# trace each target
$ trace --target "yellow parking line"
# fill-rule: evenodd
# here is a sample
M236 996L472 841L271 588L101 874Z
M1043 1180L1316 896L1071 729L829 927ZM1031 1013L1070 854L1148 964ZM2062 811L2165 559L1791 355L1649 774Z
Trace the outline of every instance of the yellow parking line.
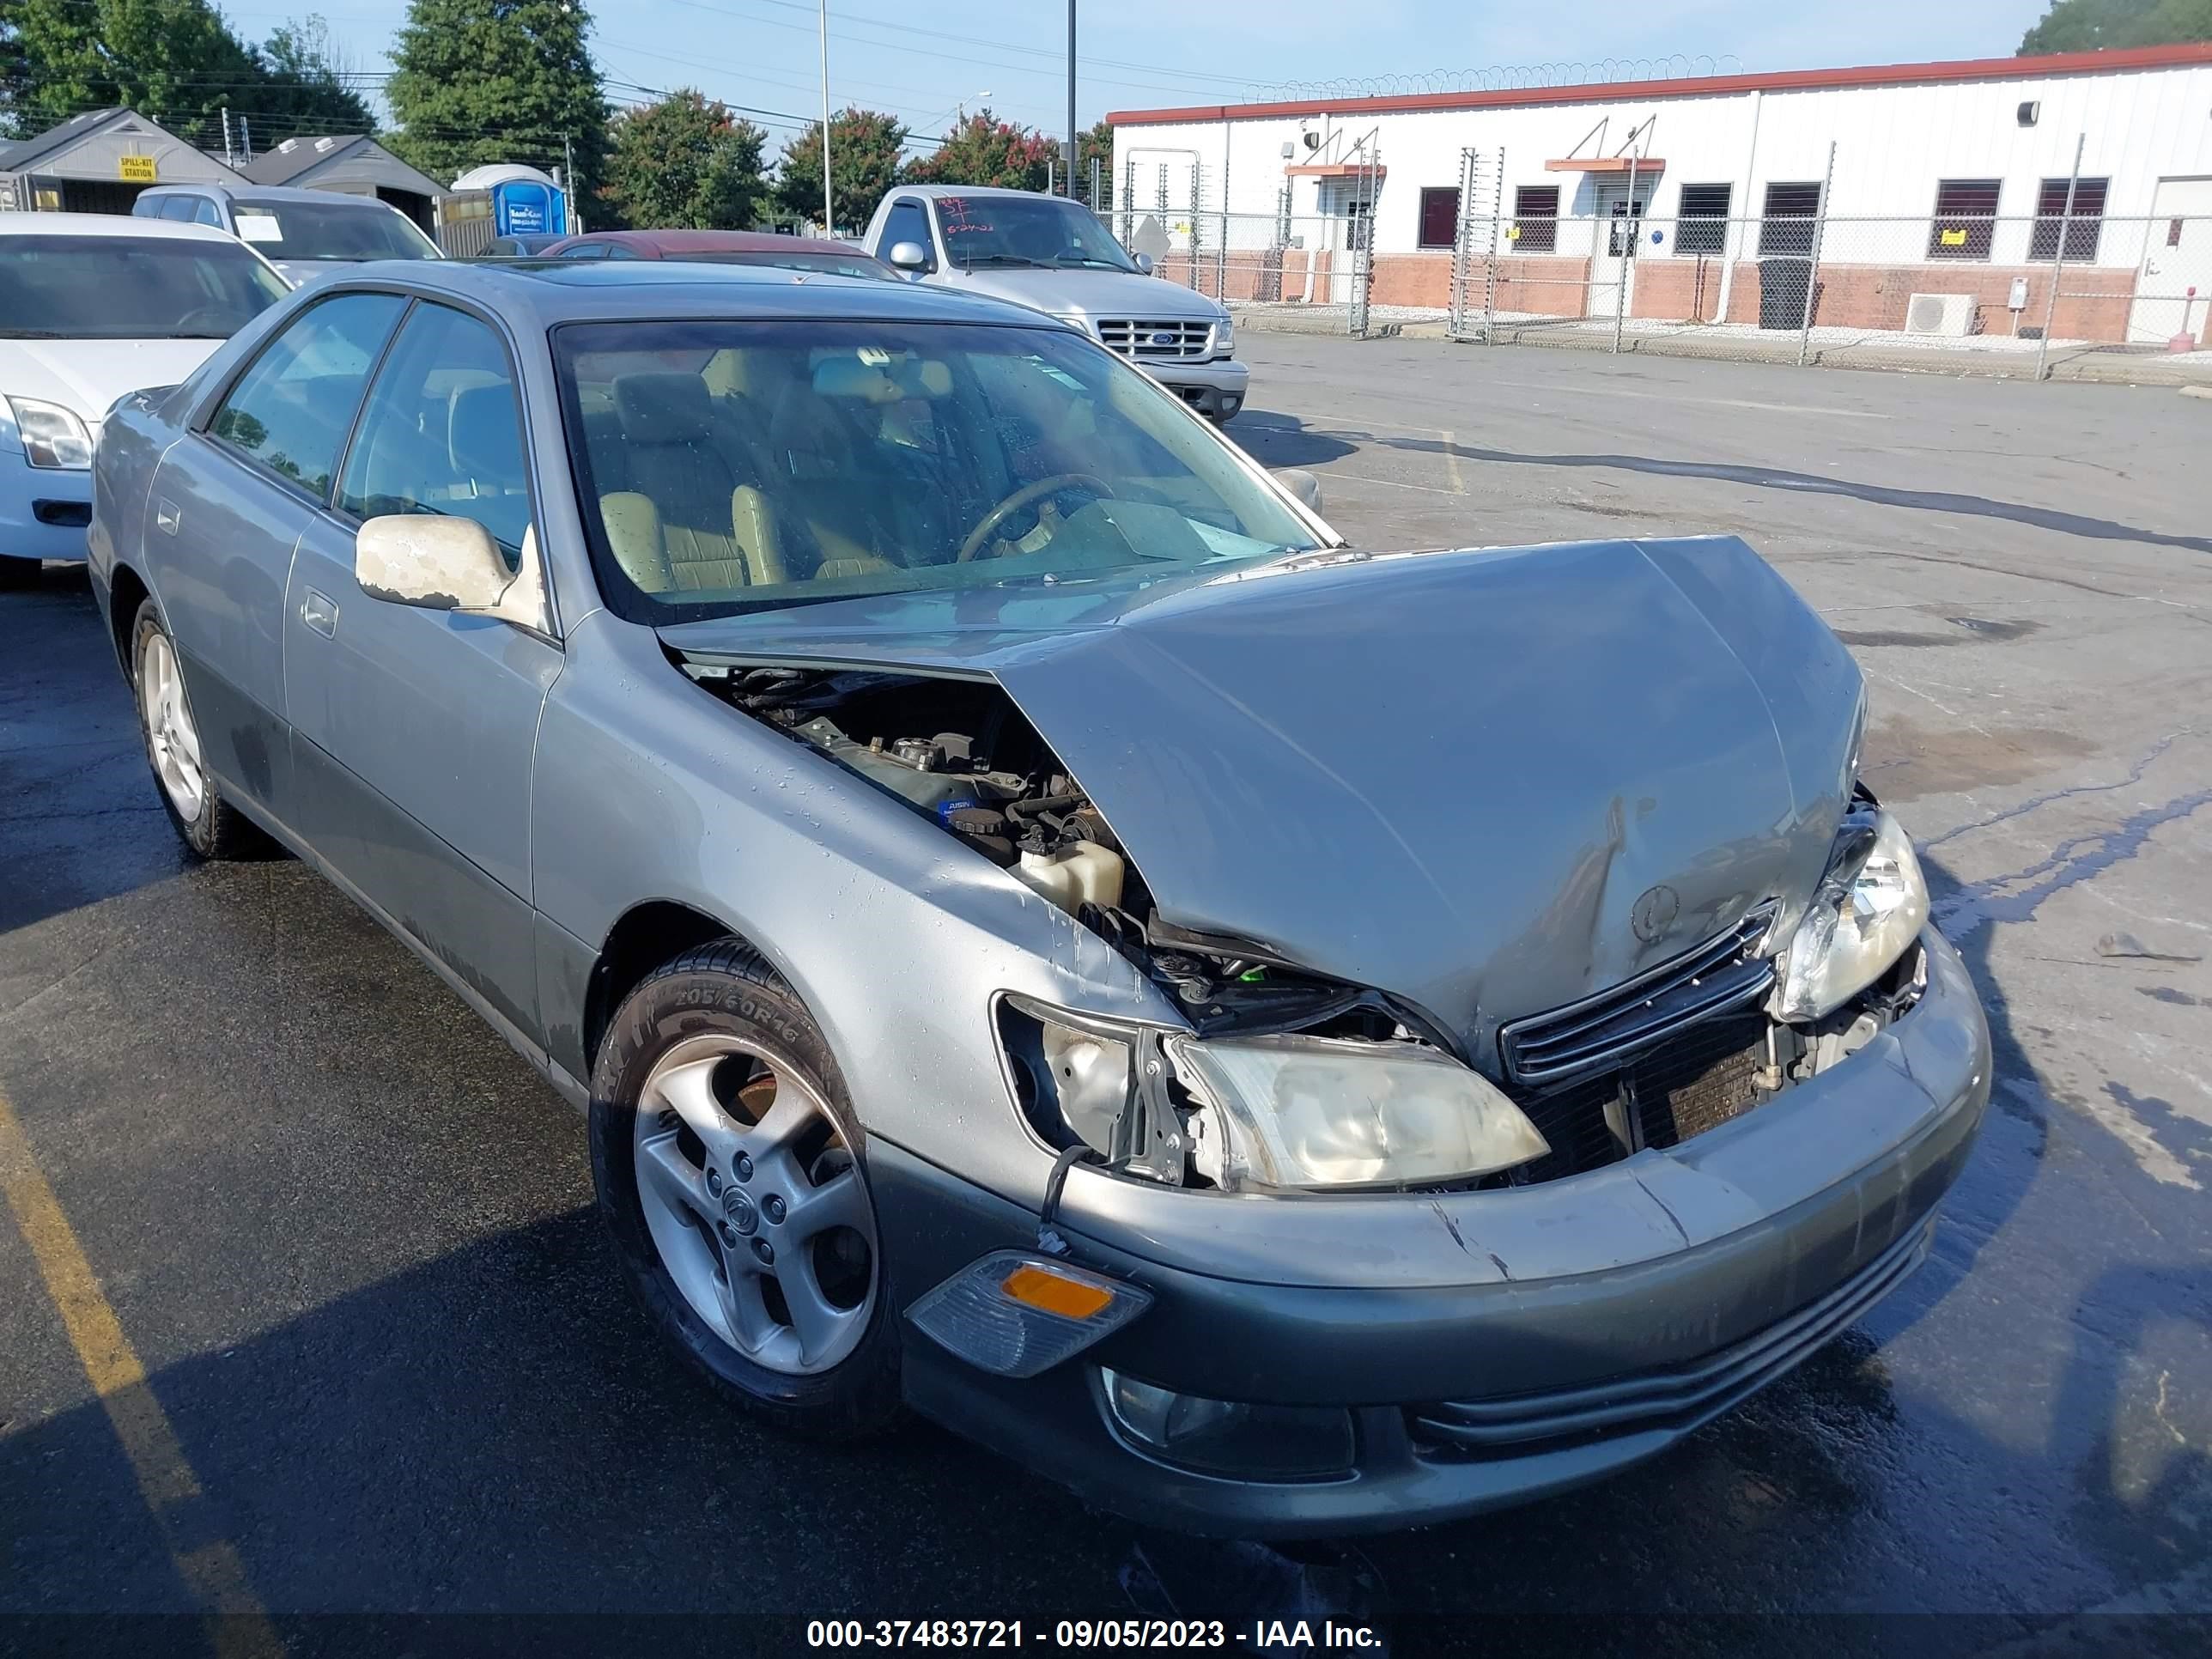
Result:
M201 1496L201 1487L172 1425L149 1387L145 1373L34 1156L9 1101L0 1092L0 1186L76 1352L129 1461L145 1502L162 1531L175 1567L189 1589L210 1612L210 1636L223 1659L265 1659L283 1650L265 1610L253 1594L237 1551L227 1540L187 1540L179 1510Z

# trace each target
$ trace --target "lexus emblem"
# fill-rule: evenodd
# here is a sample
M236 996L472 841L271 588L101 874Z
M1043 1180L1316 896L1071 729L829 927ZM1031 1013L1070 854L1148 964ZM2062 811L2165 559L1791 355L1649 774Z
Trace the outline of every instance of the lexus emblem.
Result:
M1680 902L1679 895L1672 887L1661 884L1647 890L1635 901L1631 917L1632 929L1638 939L1648 944L1656 942L1670 929L1680 915Z

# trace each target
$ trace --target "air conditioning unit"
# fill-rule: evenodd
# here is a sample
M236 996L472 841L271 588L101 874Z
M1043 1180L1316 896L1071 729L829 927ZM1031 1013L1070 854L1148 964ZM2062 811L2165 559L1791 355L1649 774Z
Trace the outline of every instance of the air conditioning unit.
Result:
M1910 295L1905 325L1905 332L1916 335L1963 337L1972 332L1977 302L1972 295L1916 293Z

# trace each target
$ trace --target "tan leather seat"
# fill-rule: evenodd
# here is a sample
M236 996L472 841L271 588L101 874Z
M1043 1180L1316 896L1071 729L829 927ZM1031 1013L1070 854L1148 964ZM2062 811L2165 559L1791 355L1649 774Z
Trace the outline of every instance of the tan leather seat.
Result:
M616 558L629 575L647 592L714 590L789 580L772 505L739 470L750 459L734 421L719 416L708 386L697 374L634 373L613 382L628 489L601 496L602 518Z

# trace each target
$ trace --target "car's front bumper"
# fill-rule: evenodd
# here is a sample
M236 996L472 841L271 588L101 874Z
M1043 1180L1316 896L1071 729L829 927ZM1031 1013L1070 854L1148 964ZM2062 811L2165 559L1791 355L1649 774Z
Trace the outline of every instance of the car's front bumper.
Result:
M1924 1255L1936 1203L1962 1168L1990 1095L1987 1024L1956 953L1930 933L1929 987L1915 1007L1852 1059L1691 1142L1547 1186L1434 1198L1242 1199L1161 1190L1157 1196L1191 1208L1191 1229L1170 1237L1156 1207L1115 1213L1105 1195L1133 1184L1080 1172L1055 1223L1078 1263L1143 1286L1154 1305L1089 1352L1026 1382L988 1376L908 1330L905 1389L919 1411L1060 1481L1101 1507L1179 1530L1254 1537L1331 1534L1429 1523L1531 1499L1585 1483L1652 1455L1800 1362L1901 1282ZM1334 1480L1284 1483L1194 1474L1144 1455L1108 1419L1099 1365L1208 1399L1349 1408L1357 1443L1353 1466ZM898 1307L990 1249L1035 1246L1036 1216L880 1142L870 1155ZM1264 1236L1281 1225L1322 1243L1320 1252L1279 1249ZM1455 1282L1439 1271L1438 1243L1462 1263Z
M1244 365L1230 358L1202 362L1137 361L1137 365L1177 394L1198 412L1217 420L1226 420L1238 412L1243 405L1249 385L1249 372Z
M91 500L90 471L32 467L20 450L0 450L0 556L24 559L82 562L86 557Z

